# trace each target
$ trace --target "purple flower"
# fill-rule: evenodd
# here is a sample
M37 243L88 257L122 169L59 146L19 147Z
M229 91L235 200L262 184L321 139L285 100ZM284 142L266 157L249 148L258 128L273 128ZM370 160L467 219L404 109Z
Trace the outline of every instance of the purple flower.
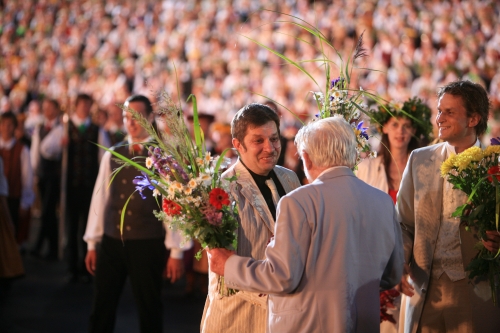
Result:
M369 139L369 137L366 131L369 128L367 127L362 127L363 123L363 121L360 121L356 128L359 132L359 136L360 135L367 140Z
M497 138L492 138L490 141L491 145L500 145L500 137L495 137Z
M133 182L136 186L136 190L140 192L139 193L142 199L146 199L142 192L145 188L147 188L151 190L154 190L155 186L151 184L156 184L158 183L154 180L150 180L150 179L145 172L140 172L144 175L142 176L136 176Z
M338 84L343 85L344 79L340 77L338 77L338 78L331 81L330 89L336 86L338 87L340 85Z

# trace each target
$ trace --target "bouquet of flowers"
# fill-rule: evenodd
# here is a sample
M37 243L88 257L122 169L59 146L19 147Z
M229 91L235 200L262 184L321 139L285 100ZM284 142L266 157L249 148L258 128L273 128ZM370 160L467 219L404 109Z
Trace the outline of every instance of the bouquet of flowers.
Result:
M380 324L384 321L388 321L395 324L397 322L394 318L393 314L389 313L388 310L397 308L394 303L400 294L400 292L395 289L390 289L383 291L379 293L380 301Z
M369 100L375 103L383 105L384 100L377 95L356 87L351 87L351 79L356 60L367 56L367 51L363 45L363 33L360 35L352 54L345 62L340 53L327 39L320 29L295 16L277 12L278 14L291 19L280 20L274 23L281 23L293 25L311 34L317 43L314 45L302 39L299 33L296 38L299 42L303 42L316 47L318 57L314 59L305 59L298 61L289 58L285 55L247 36L243 36L284 60L288 64L293 66L310 78L320 91L310 91L317 105L319 112L315 115L315 119L321 119L334 116L341 116L351 125L356 136L358 144L357 150L358 154L357 165L364 157L376 157L375 153L368 142L369 136L361 118L364 113L369 117L368 108L365 102ZM318 82L302 65L306 63L317 63L323 67L326 78L326 85L323 89ZM329 54L333 50L340 60L340 65L329 59ZM333 66L337 68L338 77L332 79ZM285 106L276 102L300 120L296 114Z
M467 230L476 233L480 239L487 239L486 230L499 230L500 188L499 184L500 178L500 142L496 139L492 139L492 145L483 150L479 147L472 147L459 154L450 156L441 166L441 175L451 183L453 187L462 191L468 196L467 202L456 209L452 216L460 218L465 225ZM469 273L469 278L472 279L477 276L488 277L493 297L493 302L497 305L496 293L498 289L498 279L500 275L500 251L495 254L487 250L482 243L478 242L475 247L478 251L477 255L468 265L466 269Z
M141 171L142 176L137 176L133 181L137 190L144 199L144 190L152 190L151 195L162 198L162 210L152 212L172 229L181 231L185 237L198 240L202 247L235 249L237 240L235 232L238 226L237 217L237 206L228 189L231 182L237 178L221 179L221 172L231 161L224 157L225 151L218 157L213 157L205 149L203 133L200 129L196 100L193 95L189 96L193 103L193 122L195 142L194 143L185 123L181 107L173 102L167 92L161 92L159 98L157 115L167 123L171 133L158 132L141 114L122 105L123 110L130 113L135 121L147 130L153 141L142 143L148 147L148 156L145 161L145 167L112 150L107 149L126 165L130 165ZM224 288L222 279L220 293L233 294L234 290ZM196 255L198 260L201 256L201 249ZM123 228L123 213L120 227ZM127 201L122 211L126 211ZM114 171L119 172L120 168Z

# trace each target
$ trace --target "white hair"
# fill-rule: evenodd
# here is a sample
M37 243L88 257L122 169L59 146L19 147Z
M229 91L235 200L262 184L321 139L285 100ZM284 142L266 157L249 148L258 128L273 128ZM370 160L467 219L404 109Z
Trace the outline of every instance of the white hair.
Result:
M346 166L353 168L356 163L357 153L356 149L357 143L353 128L346 122L342 116L335 116L312 122L301 128L297 134L295 140L295 144L301 157L303 157L303 152L307 152L312 163L318 167L323 167Z

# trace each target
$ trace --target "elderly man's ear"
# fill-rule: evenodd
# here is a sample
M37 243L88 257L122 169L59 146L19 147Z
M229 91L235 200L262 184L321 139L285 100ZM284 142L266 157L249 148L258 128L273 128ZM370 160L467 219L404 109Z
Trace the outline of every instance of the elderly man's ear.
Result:
M304 166L308 169L306 170L311 170L312 166L312 162L307 152L305 151L303 151L302 154L302 158L304 162Z

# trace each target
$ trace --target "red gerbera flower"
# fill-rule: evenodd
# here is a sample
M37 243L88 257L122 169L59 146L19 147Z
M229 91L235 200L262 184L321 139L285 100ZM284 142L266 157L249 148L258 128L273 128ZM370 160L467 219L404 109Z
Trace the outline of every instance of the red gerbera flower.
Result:
M229 196L223 189L219 188L214 188L209 194L209 203L217 209L222 209L222 206L231 204L230 203Z
M166 214L170 216L179 215L181 214L182 207L175 202L164 198L163 201L163 210Z
M488 169L487 173L491 175L496 175L497 180L500 181L500 167L498 166L493 166ZM491 183L493 181L492 176L489 176L488 179L489 182Z

